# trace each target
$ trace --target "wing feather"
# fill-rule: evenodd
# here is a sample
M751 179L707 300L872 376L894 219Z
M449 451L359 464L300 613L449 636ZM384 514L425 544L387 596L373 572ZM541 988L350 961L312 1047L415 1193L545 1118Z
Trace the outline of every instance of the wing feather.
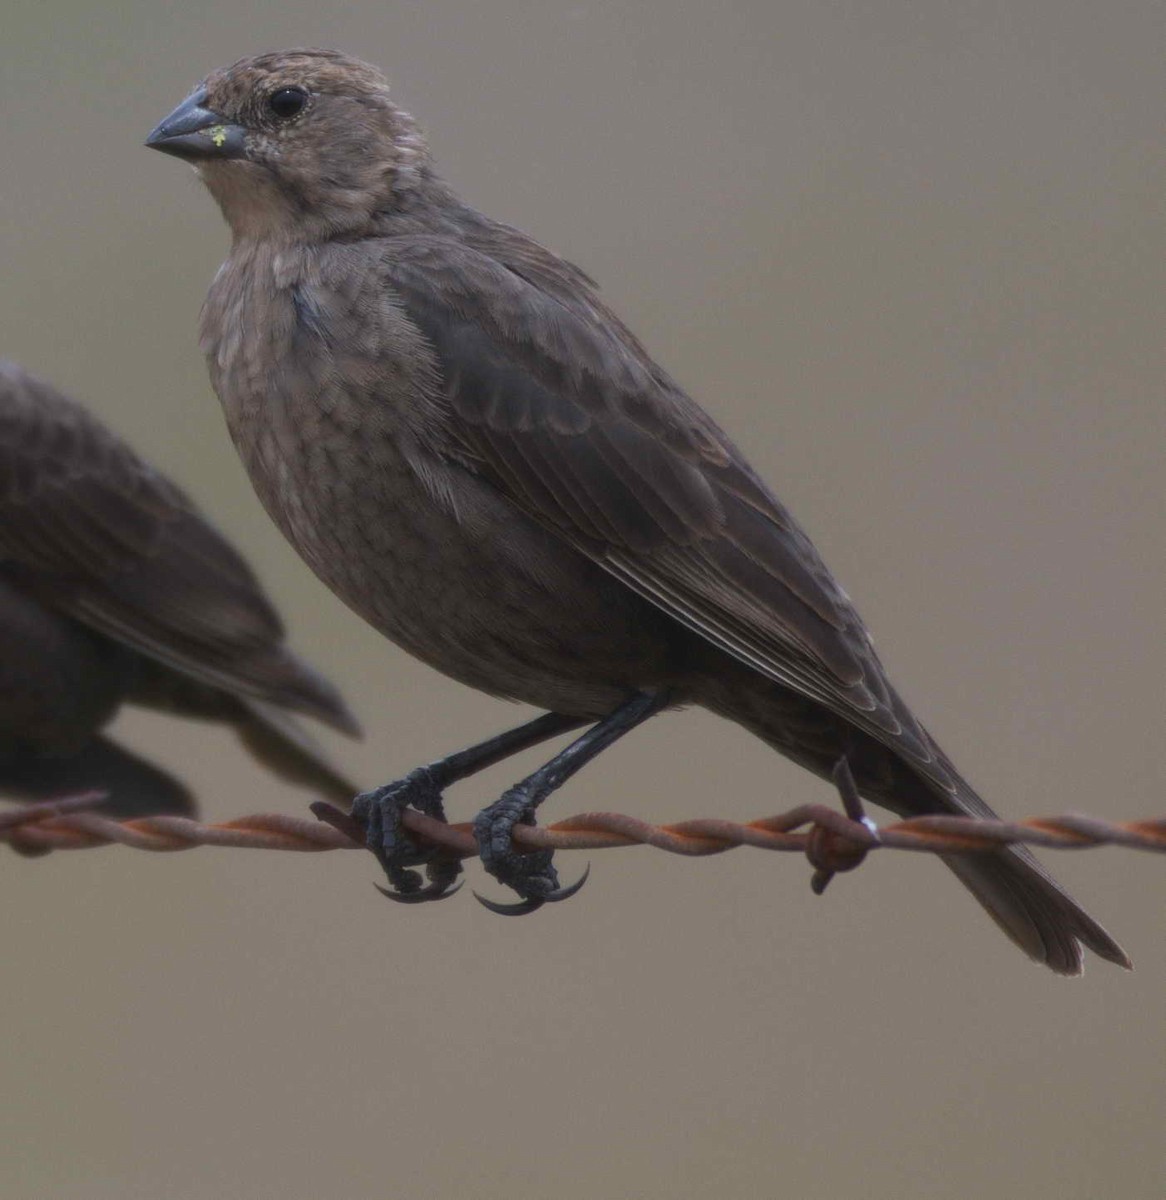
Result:
M515 244L513 259L433 234L385 240L382 261L387 288L434 348L460 440L457 459L490 479L517 505L672 616L761 673L838 713L912 760L946 788L951 780L929 739L892 690L859 617L799 526L715 423L655 364L627 330L575 276L568 287L533 243Z
M244 559L197 511L186 495L71 399L11 363L0 363L0 570L49 604L112 638L205 684L297 706L345 729L356 725L333 687L286 648L282 623Z

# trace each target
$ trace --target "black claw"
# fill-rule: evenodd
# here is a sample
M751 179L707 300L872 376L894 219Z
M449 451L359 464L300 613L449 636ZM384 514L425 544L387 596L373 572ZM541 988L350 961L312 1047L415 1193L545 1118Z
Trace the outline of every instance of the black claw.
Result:
M501 915L523 915L536 910L551 898L557 898L561 890L553 863L553 853L546 849L523 853L516 852L512 842L512 832L517 824L534 825L534 808L521 784L517 785L493 805L479 813L474 822L474 829L479 845L483 867L501 883L517 892L522 899L519 903L506 905L477 897L488 909Z
M479 903L493 913L504 916L519 916L534 912L543 906L550 897L530 897L519 902L511 904L507 904L490 900L475 891L472 893Z
M460 862L455 859L435 858L425 867L429 882L422 886L420 875L416 870L388 869L389 889L373 884L386 897L401 903L412 904L441 900L453 895L461 888L464 881L457 880L462 870Z
M544 901L550 903L556 903L570 898L579 892L588 880L590 872L590 864L588 863L580 878L573 884L566 887L559 888L544 897Z
M528 788L521 784L511 789L496 803L478 814L473 823L485 869L499 882L516 891L521 898L518 903L506 904L488 900L475 892L475 896L487 909L500 915L525 915L549 903L560 902L576 894L589 877L589 866L578 881L568 887L560 887L553 861L553 852L548 849L519 853L513 847L511 832L519 824L534 825L537 800L531 800Z
M389 899L402 904L416 904L447 899L457 893L463 885L463 880L451 887L442 880L434 880L425 886L414 891L396 891L374 883L376 890Z
M461 870L460 863L443 856L439 847L416 841L408 835L401 823L401 811L408 806L444 822L440 780L433 769L422 767L403 779L356 797L348 822L358 828L367 848L375 855L385 872L390 886L386 889L377 885L382 894L402 903L415 904L444 898L458 890L453 885ZM409 868L425 865L429 883L423 885L420 873ZM323 819L344 828L334 819L324 814Z
M580 878L574 883L566 887L557 887L541 895L529 895L517 903L506 904L490 900L475 891L473 895L482 905L490 911L502 916L515 916L524 915L535 911L547 903L557 903L570 898L579 892L589 878L590 864L588 864ZM522 886L514 882L510 882L510 886ZM528 887L530 881L524 881Z

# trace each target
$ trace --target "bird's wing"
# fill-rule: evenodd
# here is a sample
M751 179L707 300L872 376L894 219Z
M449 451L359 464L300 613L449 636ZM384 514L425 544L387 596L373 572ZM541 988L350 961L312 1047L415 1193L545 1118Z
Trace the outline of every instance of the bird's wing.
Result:
M0 569L51 605L108 636L200 682L289 704L346 728L355 724L335 689L283 646L283 625L245 561L197 511L182 491L145 462L78 404L11 363L0 363Z
M382 263L393 299L433 345L467 466L489 479L517 505L676 619L768 677L822 704L911 759L946 788L950 781L926 734L891 690L858 615L806 536L721 430L647 355L625 327L576 279L555 270L556 259L536 247L505 262L457 241L417 236L387 240Z

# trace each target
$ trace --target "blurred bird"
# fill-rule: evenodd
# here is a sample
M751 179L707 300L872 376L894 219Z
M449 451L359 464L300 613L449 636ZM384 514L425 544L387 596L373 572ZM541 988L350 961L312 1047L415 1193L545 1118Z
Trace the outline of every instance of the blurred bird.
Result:
M514 854L509 835L553 789L621 735L663 708L696 703L743 725L783 754L837 785L850 802L860 795L902 814L992 814L891 687L860 618L800 527L718 426L656 363L600 298L587 275L521 233L468 207L439 179L415 120L392 102L380 72L336 51L296 50L248 58L213 73L149 135L148 145L192 162L221 208L234 239L202 312L202 345L234 439L267 510L320 577L352 607L406 650L463 683L548 710L543 717L358 798L353 811L402 900L442 896L455 873L404 837L398 817L405 803L439 816L445 786L557 732L594 722L588 732L478 815L475 826L485 867L524 899L502 910L524 912L565 896L547 853ZM1027 953L1062 974L1080 973L1083 944L1114 963L1129 964L1118 944L1059 888L1025 850L944 859L1006 933ZM428 860L429 884L407 868Z
M282 778L348 801L356 790L332 765L291 713L305 713L353 736L360 728L334 687L286 647L282 622L245 562L174 484L156 471L77 403L10 362L0 362L0 794L29 801L97 789L109 794L100 811L119 816L194 812L194 800L183 782L123 748L101 732L123 702L230 724L257 759Z

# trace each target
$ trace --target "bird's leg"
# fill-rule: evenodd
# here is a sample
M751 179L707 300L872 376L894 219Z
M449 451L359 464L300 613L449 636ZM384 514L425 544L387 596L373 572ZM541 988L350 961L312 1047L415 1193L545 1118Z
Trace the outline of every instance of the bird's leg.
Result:
M574 741L542 767L506 791L498 801L479 812L473 823L483 865L500 882L512 888L523 898L519 904L505 905L477 897L487 909L505 915L518 915L536 910L547 902L565 899L579 891L587 874L569 888L560 888L550 849L521 853L514 850L510 836L517 823L534 824L536 808L557 788L612 743L665 707L669 699L666 690L638 693Z
M355 797L351 817L364 831L365 844L379 860L393 890L379 889L392 899L412 904L445 897L462 869L458 860L442 856L437 848L420 845L407 835L401 823L401 811L408 806L444 822L445 818L441 793L450 785L549 738L586 723L581 719L549 712L521 726L412 771L406 777ZM423 886L419 872L408 868L426 864L429 882Z

